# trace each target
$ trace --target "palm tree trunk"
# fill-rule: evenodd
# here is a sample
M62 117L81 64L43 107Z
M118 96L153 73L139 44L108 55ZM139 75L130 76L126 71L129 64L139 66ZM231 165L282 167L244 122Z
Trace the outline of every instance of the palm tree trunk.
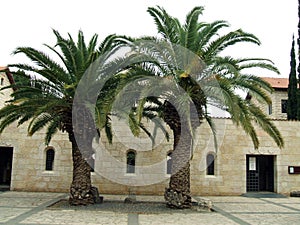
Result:
M192 139L191 132L189 131L187 126L181 126L185 122L180 120L180 118L174 106L167 102L165 106L165 114L164 121L169 125L173 132L174 140L172 156L172 173L169 184L169 188L166 188L164 196L168 207L175 208L191 208L190 179L190 163L191 147Z
M93 204L94 202L94 197L91 190L92 185L91 184L91 174L90 176L91 168L90 166L87 162L83 157L81 152L76 142L74 135L74 133L69 134L69 138L72 144L72 148L73 168L73 179L71 184L70 191L69 203L72 205L84 205Z
M184 135L180 135L180 131L176 130L173 130L174 138L174 149L172 153L172 173L169 184L169 188L166 188L165 194L165 198L167 202L167 206L174 208L191 208L190 178L190 164L189 160L190 160L191 141L191 137L186 132Z
M73 179L71 184L70 191L69 203L72 205L84 205L93 204L98 196L93 196L98 192L93 191L94 187L92 187L91 182L91 167L87 161L92 155L92 143L94 136L94 121L89 110L83 105L81 107L77 107L77 110L75 111L77 120L70 122L68 128L67 126L67 131L69 135L69 139L72 144L73 173ZM73 118L70 115L69 118Z

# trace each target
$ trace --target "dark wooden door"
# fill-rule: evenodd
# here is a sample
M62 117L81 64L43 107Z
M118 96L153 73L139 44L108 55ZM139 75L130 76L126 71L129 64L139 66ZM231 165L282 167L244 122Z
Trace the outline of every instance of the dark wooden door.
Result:
M270 155L247 155L247 192L254 191L266 191L273 192L274 190L274 156Z
M3 185L10 185L11 181L12 164L13 154L13 148L11 147L0 147L0 184Z

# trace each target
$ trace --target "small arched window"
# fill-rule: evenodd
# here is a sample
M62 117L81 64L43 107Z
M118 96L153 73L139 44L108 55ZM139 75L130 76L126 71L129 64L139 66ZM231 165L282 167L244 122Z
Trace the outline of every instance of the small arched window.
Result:
M50 148L51 149L47 149L46 152L46 163L45 170L50 171L54 170L53 169L53 168L55 153L54 149Z
M207 168L207 175L214 175L215 173L215 164L214 166L215 162L215 158L213 154L208 154L206 158Z
M172 172L172 152L169 152L167 155L167 163L166 161L167 165L167 174L171 174Z
M135 173L135 165L136 153L133 151L128 151L127 154L127 168L126 172L129 173Z
M2 86L4 83L4 78L3 79L2 77L0 82Z

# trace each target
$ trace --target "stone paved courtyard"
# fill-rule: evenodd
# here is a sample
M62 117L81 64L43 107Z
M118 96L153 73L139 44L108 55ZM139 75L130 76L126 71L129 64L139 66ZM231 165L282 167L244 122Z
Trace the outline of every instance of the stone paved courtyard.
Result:
M14 224L29 225L39 224L46 225L62 224L75 225L86 224L90 225L103 224L111 224L115 225L128 224L132 225L141 224L149 225L152 224L181 224L185 225L196 224L256 224L300 224L300 198L260 198L236 196L228 196L224 197L214 196L206 197L213 201L214 208L215 212L199 212L187 213L178 211L153 213L125 213L110 211L92 210L81 208L76 209L72 208L61 208L55 209L47 206L51 205L61 199L67 198L67 194L59 193L7 192L0 192L0 224L10 225ZM137 200L144 201L163 201L162 196L137 196ZM104 199L117 200L124 200L126 196L114 195L104 195Z

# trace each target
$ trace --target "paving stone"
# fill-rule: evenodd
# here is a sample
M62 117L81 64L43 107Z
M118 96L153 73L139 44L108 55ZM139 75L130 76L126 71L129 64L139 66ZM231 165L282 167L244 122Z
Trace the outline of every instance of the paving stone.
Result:
M234 215L248 222L249 224L254 225L258 224L261 225L271 225L269 224L275 225L273 224L280 225L299 225L300 221L300 214L283 214L279 213L259 214L252 213L250 214L244 214Z
M217 204L219 208L226 210L226 212L262 212L293 212L293 210L277 205L272 205L272 207L268 207L270 204L265 203L257 204L236 203L226 203L222 202L224 203L219 203Z
M145 225L157 225L161 224L166 225L187 225L209 224L213 225L220 224L224 225L239 224L248 225L263 224L283 225L281 224L295 225L300 223L300 199L290 198L291 197L281 199L273 198L257 198L237 196L213 196L204 198L212 200L215 212L198 212L186 213L186 211L164 211L153 213L149 212L129 213L125 213L109 211L102 211L96 207L86 208L50 209L46 207L52 203L68 196L60 193L8 192L2 192L0 196L0 225L30 225L38 224L47 225L87 225L106 224L115 225L136 225L140 224ZM163 201L163 196L142 196L136 195L137 201L144 201L159 202ZM128 195L105 195L104 199L123 201Z
M172 224L181 225L185 225L189 224L193 225L200 224L208 224L212 225L223 224L221 225L238 224L231 220L217 213L211 213L191 214L193 215L187 214L179 214L175 213L174 214L170 214L148 215L139 215L139 223L142 225L152 225L159 224L174 225Z
M25 220L22 221L22 224L41 224L39 223L46 224L62 224L79 225L87 224L91 225L102 224L127 224L127 214L100 212L81 210L83 211L77 210L45 210L31 216Z
M22 214L29 211L31 209L21 208L16 208L12 209L8 207L9 208L0 207L0 223L4 223L5 225L5 222L9 222L8 221L13 219Z
M36 198L30 197L31 198L25 197L20 198L18 197L14 198L12 197L6 198L8 197L2 197L1 195L0 202L0 206L13 207L35 207L40 205L48 201L50 199L45 199L37 197Z

